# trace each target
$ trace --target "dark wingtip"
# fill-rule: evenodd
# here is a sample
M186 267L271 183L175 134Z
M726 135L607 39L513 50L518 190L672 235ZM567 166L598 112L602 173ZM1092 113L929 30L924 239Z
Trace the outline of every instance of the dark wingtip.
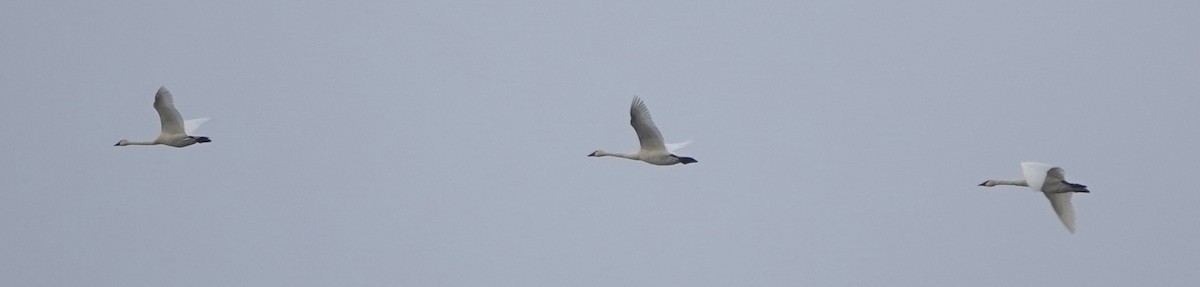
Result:
M594 157L596 156L596 152L594 152L590 154L589 153L588 157Z
M118 143L114 144L114 146L120 146L120 145L119 141Z
M693 158L689 157L678 157L677 155L677 157L680 161L683 164L687 164L699 162Z
M986 186L986 181L984 182L979 184L978 186Z
M196 142L199 143L207 143L212 141L207 137L195 137Z

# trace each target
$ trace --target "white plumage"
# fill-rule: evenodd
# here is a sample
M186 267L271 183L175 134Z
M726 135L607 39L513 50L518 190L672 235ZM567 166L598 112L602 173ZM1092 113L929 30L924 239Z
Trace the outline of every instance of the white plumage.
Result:
M639 138L640 149L633 153L613 153L597 150L588 156L594 157L613 156L641 161L656 165L672 165L680 163L684 164L695 163L695 159L688 157L683 157L672 154L673 151L692 143L692 140L673 144L665 144L661 133L654 123L647 107L640 98L634 97L630 111L631 118L630 123Z
M999 185L1005 185L1026 186L1035 191L1042 192L1048 199L1055 212L1069 232L1074 233L1076 228L1076 221L1071 199L1073 193L1079 192L1086 193L1091 192L1083 185L1071 183L1065 180L1065 173L1062 168L1042 163L1030 162L1022 162L1023 178L1018 180L988 180L979 185L989 187Z
M161 128L159 136L151 141L132 141L125 139L120 140L115 146L139 145L153 145L160 144L179 148L198 143L204 143L212 141L207 137L189 135L210 119L208 118L202 118L183 121L179 111L175 108L172 94L164 87L160 87L155 96L155 101L153 105L159 115Z

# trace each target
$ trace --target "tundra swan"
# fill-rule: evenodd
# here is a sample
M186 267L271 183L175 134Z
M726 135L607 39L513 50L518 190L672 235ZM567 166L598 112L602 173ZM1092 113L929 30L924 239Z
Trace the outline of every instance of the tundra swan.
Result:
M1000 185L1026 186L1036 191L1042 192L1049 200L1053 209L1067 229L1073 234L1076 228L1074 211L1071 202L1072 194L1077 192L1090 193L1086 186L1065 181L1065 174L1062 168L1042 163L1030 162L1021 163L1023 171L1023 179L1009 181L1005 180L988 180L979 185L989 187Z
M672 154L674 150L690 144L691 140L685 142L673 144L664 144L663 137L654 123L646 106L640 98L634 97L630 110L631 118L630 122L636 133L640 142L640 149L633 153L615 153L598 150L588 155L592 157L612 156L641 161L656 165L672 165L680 163L685 164L694 163L698 161L690 157L683 157Z
M189 136L201 125L209 120L208 118L195 119L183 121L179 112L174 106L173 95L164 87L160 87L155 96L155 101L153 105L160 117L161 131L157 138L151 141L132 141L125 139L120 140L115 146L139 145L153 145L160 144L180 148L198 143L206 143L211 141L208 137L198 136Z

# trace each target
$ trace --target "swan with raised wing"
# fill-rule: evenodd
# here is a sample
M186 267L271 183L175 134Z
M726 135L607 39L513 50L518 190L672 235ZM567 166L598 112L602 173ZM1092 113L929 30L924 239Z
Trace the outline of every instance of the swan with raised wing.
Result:
M174 106L173 95L164 87L160 87L155 97L155 101L153 105L160 117L161 131L157 138L151 141L132 141L125 139L120 140L115 146L140 145L165 145L180 148L199 143L206 143L212 141L207 137L189 135L210 119L202 118L183 121L181 115Z
M674 144L665 144L662 135L650 116L649 110L640 98L634 97L630 110L631 118L630 122L638 137L640 144L640 149L632 153L617 153L598 150L588 155L593 157L611 156L641 161L656 165L668 165L697 163L696 159L676 155L671 152L690 144L692 140Z

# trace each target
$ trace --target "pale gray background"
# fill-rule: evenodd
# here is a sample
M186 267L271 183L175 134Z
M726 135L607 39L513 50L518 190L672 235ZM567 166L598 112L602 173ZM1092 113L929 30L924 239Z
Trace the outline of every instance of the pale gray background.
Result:
M1200 1L843 1L807 2L593 1L309 3L252 1L106 2L3 1L0 12L0 286L1179 286L1200 285L1200 194L1195 187L1200 165ZM1094 193L1075 196L1079 233L1067 234L1043 196L1021 188L977 188L984 179L1019 177L1019 162L1032 160L1064 166L1071 181L1087 184ZM643 96L668 141L697 140L678 154L696 157L699 165L660 167L621 159L584 157L593 150L630 151L638 147L627 117L632 96ZM186 148L111 146L121 138L150 139L159 129L152 96L161 84L171 89L185 118L213 117L199 132L215 142Z

